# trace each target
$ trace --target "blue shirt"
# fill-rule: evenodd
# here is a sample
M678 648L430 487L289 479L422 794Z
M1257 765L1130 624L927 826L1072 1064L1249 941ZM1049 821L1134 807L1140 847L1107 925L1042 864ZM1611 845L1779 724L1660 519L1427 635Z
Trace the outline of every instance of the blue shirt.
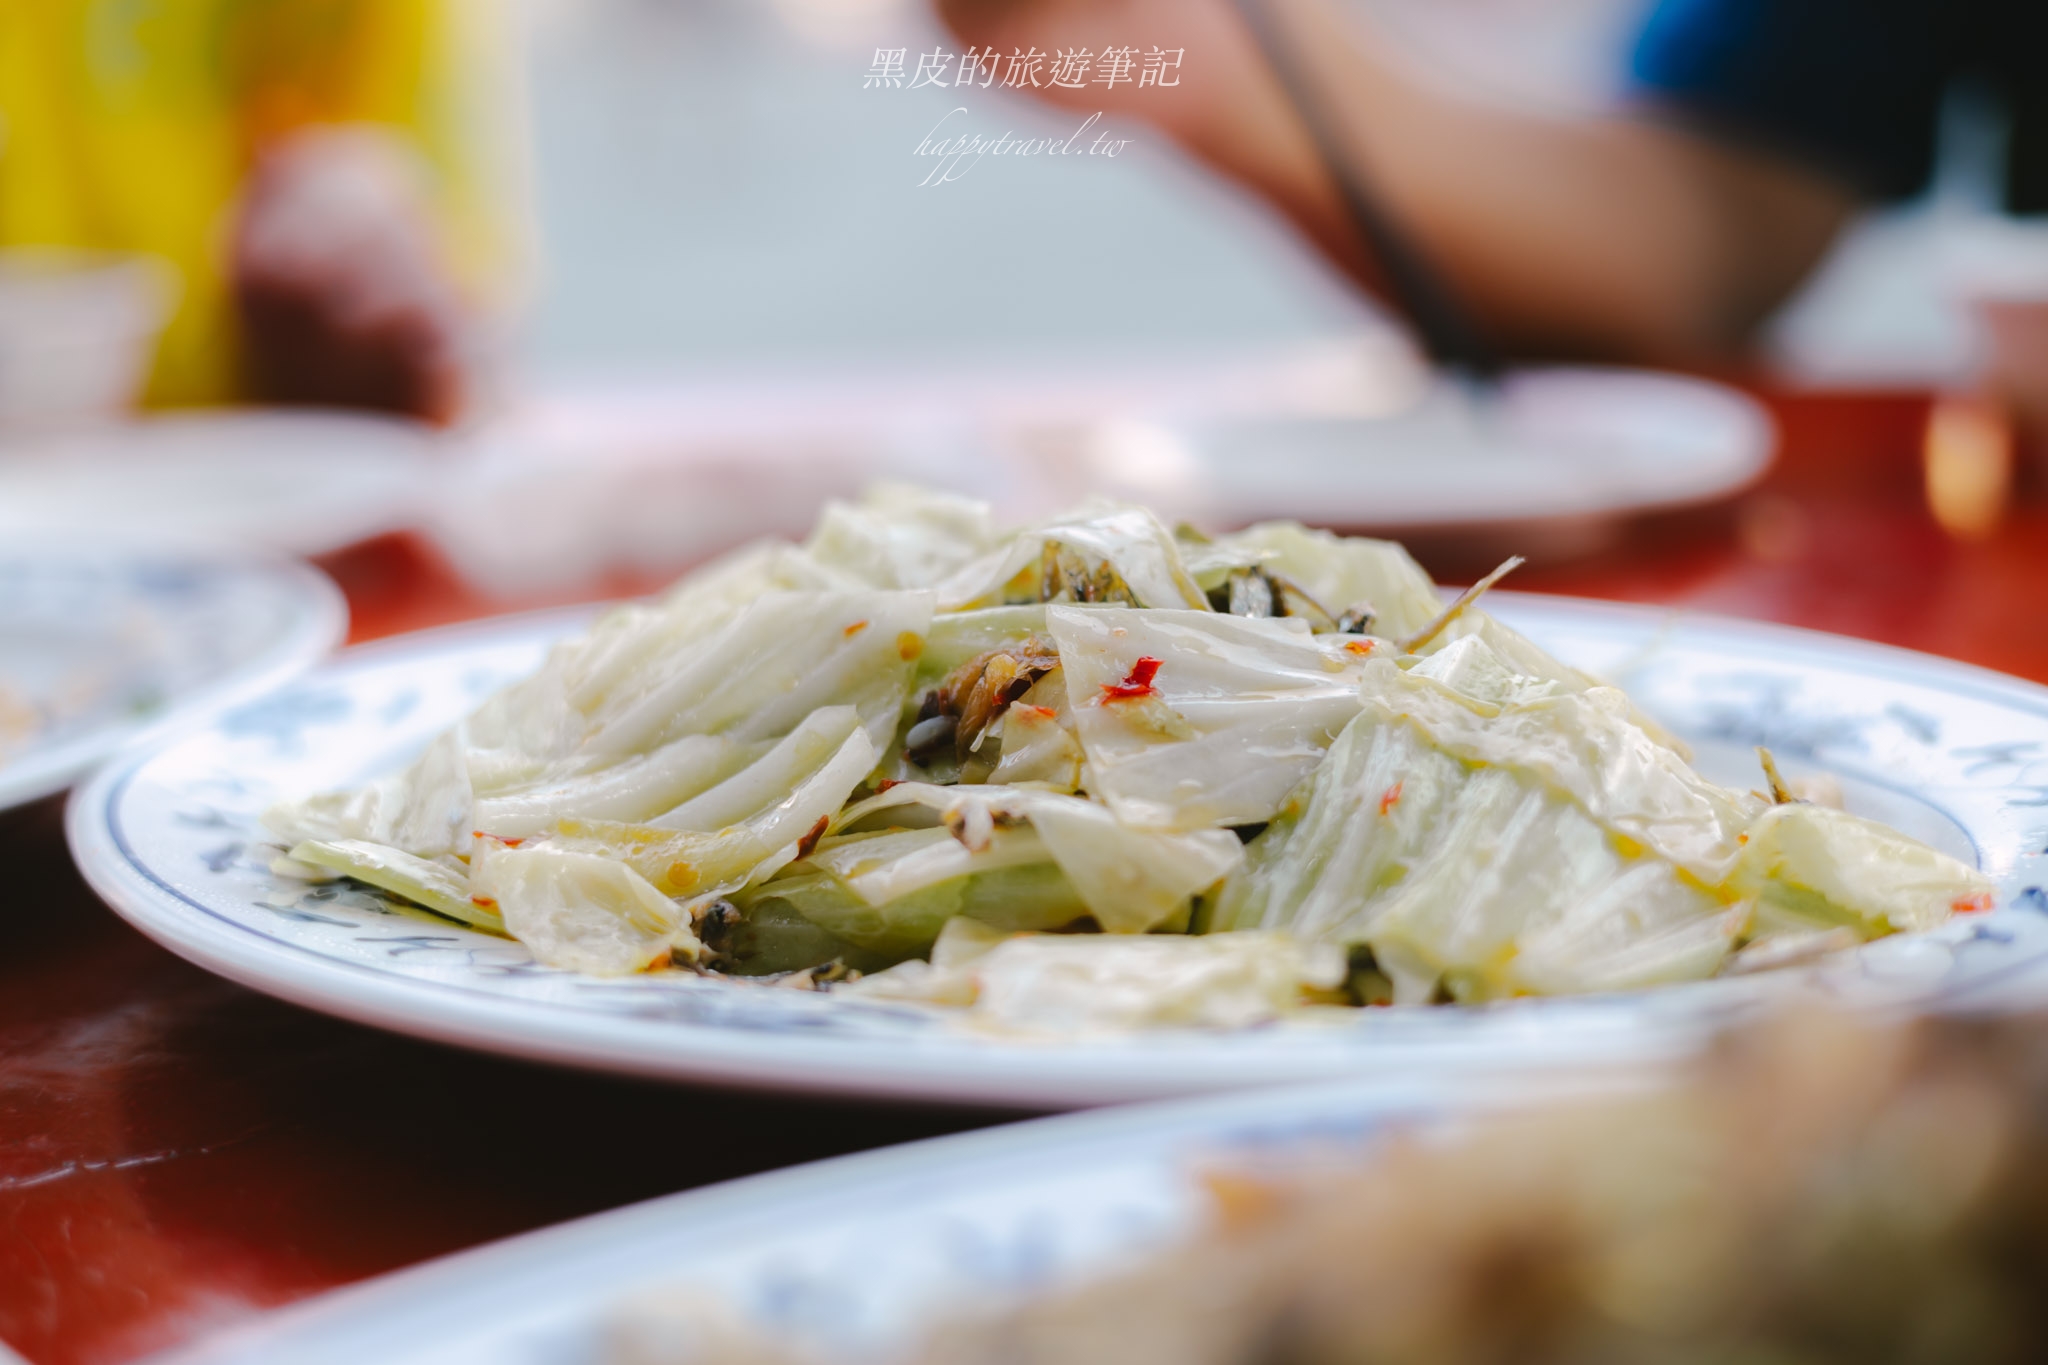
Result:
M1631 74L1637 91L1681 121L1711 134L1801 162L1873 201L1910 197L1925 186L1933 169L1939 108L1948 89L1961 77L1981 81L2010 111L2008 191L2017 212L2048 208L2048 0L1657 0L1634 48Z

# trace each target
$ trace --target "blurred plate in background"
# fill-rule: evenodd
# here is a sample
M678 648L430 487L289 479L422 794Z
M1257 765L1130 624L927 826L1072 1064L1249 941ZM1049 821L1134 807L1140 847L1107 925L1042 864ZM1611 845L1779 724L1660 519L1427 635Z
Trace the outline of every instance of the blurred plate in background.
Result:
M247 554L170 549L94 549L41 537L9 540L0 554L0 811L60 790L124 744L148 731L198 717L280 685L322 657L344 637L347 615L341 593L319 572L294 562Z
M1427 392L1428 374L1405 339L1383 328L1303 342L1167 355L1036 356L1002 364L982 360L943 364L880 363L679 368L672 374L536 381L518 386L516 399L464 434L446 477L459 495L437 499L428 525L438 547L474 586L510 598L603 582L609 573L666 574L760 535L804 536L828 498L854 496L875 480L900 480L984 498L1009 520L1046 516L1097 490L1098 470L1076 466L1037 434L1089 431L1126 413L1245 419L1270 416L1358 419L1402 412Z
M302 555L321 554L378 534L413 527L424 517L434 491L436 432L416 423L364 414L250 409L183 413L110 423L29 441L0 444L0 538L32 531L76 530L102 540L177 539Z
M1728 497L1754 481L1768 466L1776 445L1773 423L1759 404L1726 386L1674 375L1628 370L1561 368L1518 371L1488 390L1443 377L1425 399L1398 413L1362 418L1286 415L1107 424L1079 433L1076 476L1204 523L1235 525L1273 517L1402 537L1451 531L1521 533L1590 528L1634 515Z
M608 572L668 573L759 535L802 536L827 498L853 496L874 479L902 480L986 499L1008 520L1049 515L1094 494L1119 495L1218 530L1270 517L1413 538L1456 534L1512 552L1559 555L1585 549L1635 514L1729 497L1763 473L1776 445L1771 419L1755 401L1719 384L1651 372L1584 369L1524 370L1484 393L1427 374L1404 344L1370 333L1316 344L1174 360L809 372L799 370L539 387L468 435L448 476L461 495L438 499L429 523L435 541L472 584L511 597L602 581Z

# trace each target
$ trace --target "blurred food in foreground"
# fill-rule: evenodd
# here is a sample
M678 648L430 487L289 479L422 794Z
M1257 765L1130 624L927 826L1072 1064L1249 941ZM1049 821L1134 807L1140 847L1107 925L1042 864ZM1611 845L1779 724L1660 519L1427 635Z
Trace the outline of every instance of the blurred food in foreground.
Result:
M0 247L77 248L149 255L176 274L181 288L146 391L154 403L193 403L252 398L379 407L446 419L463 399L468 354L481 319L506 291L516 252L520 129L507 60L513 8L463 0L195 0L173 5L110 5L88 0L52 0L0 7L0 107L8 115L0 164Z
M1807 1365L2035 1361L2048 1354L2048 1310L2038 1290L2048 1257L2048 1026L2041 1017L1878 1023L1806 1008L1741 1028L1656 1090L1622 1097L1581 1098L1376 1141L1360 1156L1329 1156L1284 1170L1221 1167L1205 1178L1213 1206L1204 1231L1137 1267L1009 1307L960 1310L884 1360L909 1365L1154 1365L1621 1365L1694 1365L1736 1361ZM621 1320L616 1358L623 1365L830 1360L757 1337L715 1311L694 1320L646 1300Z

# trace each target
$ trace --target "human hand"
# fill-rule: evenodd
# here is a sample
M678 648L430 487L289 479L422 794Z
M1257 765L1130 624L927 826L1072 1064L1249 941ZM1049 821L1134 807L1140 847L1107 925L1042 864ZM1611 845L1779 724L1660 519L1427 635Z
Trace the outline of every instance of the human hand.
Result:
M1143 53L1157 48L1180 53L1174 85L1123 83L1112 87L1092 78L1078 88L1040 84L1025 91L1069 110L1142 119L1165 132L1193 156L1282 209L1335 264L1373 287L1378 277L1338 199L1327 168L1233 0L934 0L936 12L962 42L1000 53L1085 49L1098 55L1106 48L1129 47ZM1363 40L1354 28L1336 23L1323 0L1287 0L1288 19L1359 58Z
M311 129L268 151L249 180L234 224L229 277L242 327L245 372L253 396L262 401L384 409L446 424L458 415L471 389L469 320L434 246L421 175L397 137L371 128Z

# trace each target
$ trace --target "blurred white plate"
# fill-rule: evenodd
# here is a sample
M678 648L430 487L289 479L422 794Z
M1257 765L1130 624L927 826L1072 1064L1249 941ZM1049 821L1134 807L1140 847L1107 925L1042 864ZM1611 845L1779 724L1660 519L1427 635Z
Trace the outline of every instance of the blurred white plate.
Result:
M921 1323L1108 1274L1197 1230L1211 1205L1198 1180L1202 1171L1229 1164L1262 1166L1362 1146L1388 1130L1431 1121L1466 1108L1476 1097L1440 1086L1353 1087L1279 1091L1033 1121L841 1158L674 1195L500 1242L325 1295L157 1359L158 1365L359 1365L620 1365L625 1361L700 1359L660 1307L712 1309L829 1360L860 1360L905 1340ZM625 1331L655 1349L628 1355L619 1349Z
M973 1103L1073 1106L1367 1073L1388 1077L1584 1065L1661 1055L1693 1045L1709 1025L1801 981L1890 1002L1979 997L1995 987L2048 995L2048 689L1922 655L1758 623L1680 618L1653 609L1498 593L1488 606L1565 659L1625 683L1645 708L1695 744L1703 767L1719 781L1755 782L1754 744L1769 743L1794 775L1821 769L1839 775L1851 806L1984 868L2000 883L1999 907L1926 934L1888 939L1813 968L1612 995L1515 1001L1487 1007L1344 1010L1244 1031L1167 1030L1054 1043L979 1033L939 1010L672 972L603 980L538 967L522 945L407 912L350 882L311 886L274 875L259 814L276 800L361 783L394 770L501 684L528 673L583 617L552 614L421 634L356 650L291 687L111 766L73 796L68 825L74 857L97 891L144 932L204 967L291 1001L406 1033L541 1060L673 1079Z
M1092 431L1119 412L1221 417L1276 413L1357 418L1408 408L1427 389L1427 373L1398 333L1370 331L1312 342L1150 358L1112 354L1085 359L1047 356L1000 365L979 361L851 361L824 367L789 360L766 369L695 367L683 374L523 382L516 397L465 434L448 479L461 495L437 500L429 526L444 556L472 583L510 598L599 583L610 573L661 574L761 535L803 538L828 498L851 498L875 480L903 480L987 499L1005 519L1028 520L1061 511L1092 491L1100 476L1063 458L1068 433Z
M1730 496L1766 470L1776 446L1774 424L1759 404L1726 386L1673 375L1623 370L1559 368L1517 371L1484 393L1445 379L1412 408L1381 417L1225 417L1164 423L1109 423L1087 434L1078 471L1118 492L1169 507L1179 515L1224 525L1287 517L1317 525L1400 534L1603 521Z
M828 497L850 497L875 478L931 484L991 500L1007 519L1049 515L1098 492L1134 498L1173 516L1224 527L1271 516L1407 536L1481 532L1505 551L1555 555L1579 551L1630 514L1729 497L1767 468L1776 438L1770 418L1756 402L1719 384L1642 371L1563 369L1518 371L1482 400L1447 380L1435 385L1397 349L1353 339L1253 359L1106 364L1099 370L962 367L905 374L900 366L833 378L798 373L541 390L468 435L451 477L462 495L438 500L430 524L442 551L472 583L512 596L598 582L609 572L659 573L760 535L802 536Z
M0 537L33 530L74 529L104 539L157 538L169 530L185 540L313 556L421 522L434 489L436 433L416 423L364 414L251 409L154 416L88 428L59 437L0 445Z
M344 637L348 613L340 592L320 573L296 562L245 553L160 549L94 548L41 536L8 540L0 553L0 810L61 790L124 743L277 687L324 656Z

